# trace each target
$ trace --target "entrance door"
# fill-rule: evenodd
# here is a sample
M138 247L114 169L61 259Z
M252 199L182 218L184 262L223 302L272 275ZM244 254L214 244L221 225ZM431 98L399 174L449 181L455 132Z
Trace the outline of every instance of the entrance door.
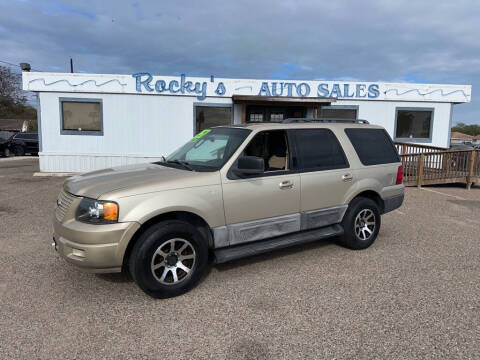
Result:
M265 163L265 170L261 175L249 176L242 178L237 177L230 172L223 179L223 193L226 222L229 232L230 245L262 239L300 230L300 186L299 175L291 171L291 157L286 132L282 130L260 132L254 137L244 150L242 155L262 157Z

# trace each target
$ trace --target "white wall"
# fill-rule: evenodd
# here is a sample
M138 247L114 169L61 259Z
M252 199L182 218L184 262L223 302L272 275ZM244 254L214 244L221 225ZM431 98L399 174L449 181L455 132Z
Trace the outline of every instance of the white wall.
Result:
M167 155L191 138L194 131L193 104L200 101L193 97L115 94L61 93L40 92L42 150L40 154L40 170L48 172L81 172L108 167L135 163L156 161L163 155ZM103 105L103 136L77 135L60 135L60 127L59 98L87 98L102 99ZM207 98L201 103L231 103L231 98Z
M40 170L46 172L81 172L121 165L159 160L162 155L167 155L192 137L194 130L193 108L195 103L201 103L194 97L121 94L40 92L42 150L40 154ZM449 147L449 134L451 103L445 103L382 101L353 101L339 100L331 105L359 105L359 118L384 126L393 138L395 125L395 111L397 107L411 107L434 108L432 141L423 144L444 147ZM104 136L74 135L60 135L59 98L102 98ZM201 104L216 103L232 104L231 98L219 97L207 97ZM241 123L241 106L236 105L233 109L235 123Z
M395 141L394 133L396 114L396 107L419 108L434 108L433 121L432 141L424 142L416 142L426 145L449 148L450 120L452 103L425 102L369 101L348 101L340 100L331 105L354 105L359 106L359 111L358 118L366 120L373 124L379 125L384 127Z

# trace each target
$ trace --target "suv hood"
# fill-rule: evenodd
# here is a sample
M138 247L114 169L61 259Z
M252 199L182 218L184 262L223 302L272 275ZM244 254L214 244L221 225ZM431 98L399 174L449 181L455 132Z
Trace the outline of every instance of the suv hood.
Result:
M168 190L196 186L208 185L219 183L219 176L218 172L197 172L168 167L155 164L141 164L135 165L117 167L96 171L74 176L66 180L63 188L68 192L74 195L98 199L101 195L115 191L121 190L132 190L124 192L123 196L134 195L150 192Z

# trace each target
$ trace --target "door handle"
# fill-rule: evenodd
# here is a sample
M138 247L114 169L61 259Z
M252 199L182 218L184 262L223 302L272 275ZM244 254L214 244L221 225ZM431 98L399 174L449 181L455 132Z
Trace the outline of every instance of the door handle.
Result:
M348 174L344 174L342 177L342 180L345 182L352 181L353 177L353 175L349 173L346 173Z
M293 186L293 182L291 181L283 181L279 184L279 188L282 189L291 189Z

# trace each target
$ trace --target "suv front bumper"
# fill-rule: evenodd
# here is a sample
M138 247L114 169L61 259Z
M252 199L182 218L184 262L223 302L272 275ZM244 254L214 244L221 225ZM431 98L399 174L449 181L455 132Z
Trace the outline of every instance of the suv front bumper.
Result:
M61 223L54 217L53 224L54 224L53 245L60 255L67 261L86 271L100 273L120 272L122 267L124 254L128 244L133 235L141 225L135 222L130 222L96 225L84 223L71 219Z

